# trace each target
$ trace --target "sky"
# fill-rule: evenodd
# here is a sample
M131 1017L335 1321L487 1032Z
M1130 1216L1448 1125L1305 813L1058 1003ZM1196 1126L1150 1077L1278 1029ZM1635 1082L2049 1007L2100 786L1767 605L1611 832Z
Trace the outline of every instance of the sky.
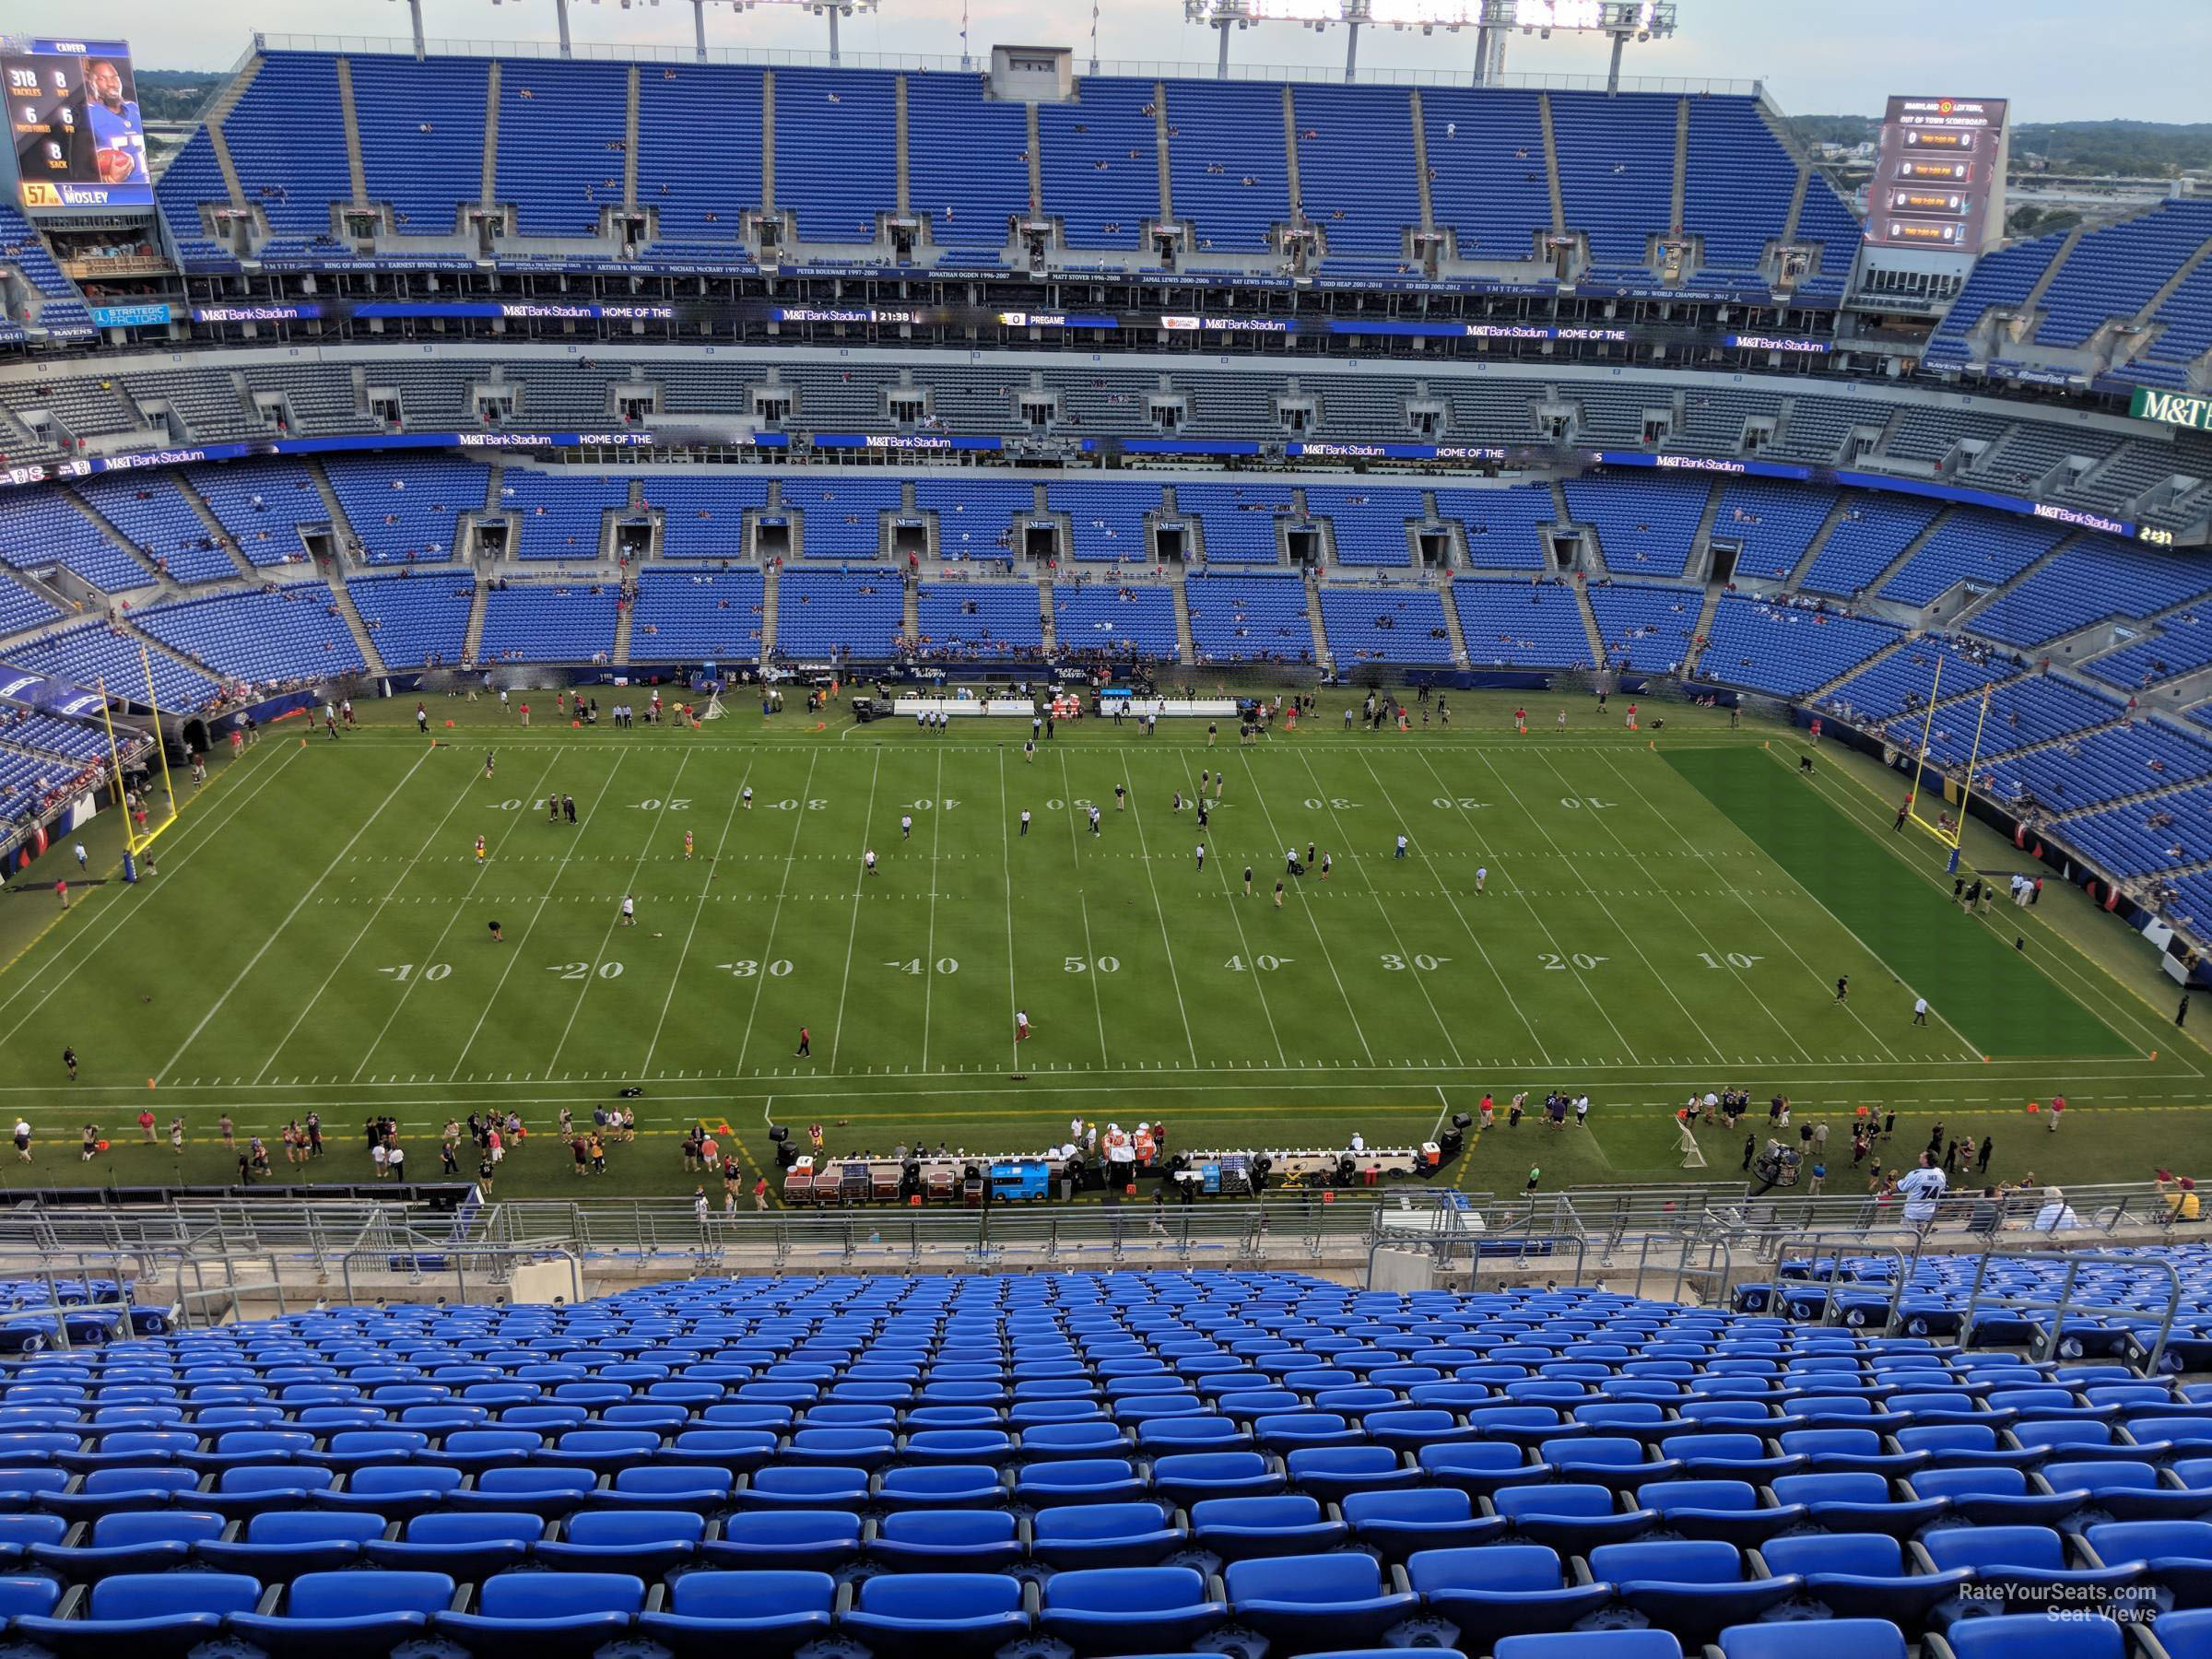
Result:
M1624 74L1761 82L1789 113L1877 112L1896 93L2010 98L2017 122L2124 119L2212 123L2212 0L1857 0L1822 6L1797 0L1677 0L1681 29L1674 39L1630 47ZM100 9L102 34L124 36L144 67L228 68L246 52L253 31L313 35L342 28L355 37L404 38L410 29L406 0L111 0ZM1180 0L1100 3L1097 49L1100 59L1212 65L1218 42L1209 29L1184 22ZM994 43L1074 47L1079 71L1089 57L1092 0L966 0L969 49L982 61ZM963 0L881 0L881 11L847 22L841 35L847 53L959 53ZM449 41L549 41L558 39L553 0L424 0L426 35ZM690 4L573 0L571 29L575 41L691 45L693 19ZM826 22L794 5L767 4L742 13L721 2L709 6L708 40L714 46L815 51L826 46ZM1246 65L1342 65L1346 35L1275 23L1234 34L1231 59ZM1457 70L1472 64L1473 33L1422 35L1366 29L1359 44L1361 67ZM1603 38L1559 35L1549 41L1513 36L1506 70L1548 76L1604 73L1608 47ZM27 0L5 0L5 28L29 31L60 25L35 19Z

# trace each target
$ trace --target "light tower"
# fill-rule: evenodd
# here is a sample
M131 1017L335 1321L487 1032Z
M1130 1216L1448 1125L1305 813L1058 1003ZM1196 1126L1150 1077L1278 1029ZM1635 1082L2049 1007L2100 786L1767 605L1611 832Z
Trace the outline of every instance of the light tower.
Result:
M1613 41L1607 90L1617 92L1626 44L1675 34L1677 10L1672 0L1185 0L1186 19L1218 31L1218 77L1228 77L1230 30L1259 23L1288 22L1321 30L1335 23L1347 27L1346 79L1356 75L1359 35L1362 26L1417 29L1425 34L1472 28L1477 31L1475 84L1492 84L1501 71L1507 37L1515 29L1547 38L1556 31L1606 35Z

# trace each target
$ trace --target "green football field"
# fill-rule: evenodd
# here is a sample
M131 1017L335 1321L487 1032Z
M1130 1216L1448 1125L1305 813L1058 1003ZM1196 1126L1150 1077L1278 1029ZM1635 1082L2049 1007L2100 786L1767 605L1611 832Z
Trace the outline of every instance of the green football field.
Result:
M439 1126L476 1108L516 1109L544 1139L507 1162L500 1194L689 1192L674 1140L684 1123L725 1124L748 1166L768 1157L767 1124L823 1122L837 1151L942 1141L977 1152L1030 1152L1065 1137L1070 1119L1166 1119L1179 1148L1418 1142L1482 1097L1559 1088L1593 1096L1589 1131L1492 1130L1451 1173L1471 1191L1631 1180L1681 1178L1672 1107L1691 1091L1736 1085L1842 1124L1861 1104L1959 1132L1998 1135L1993 1175L2129 1180L2185 1157L2207 1056L2172 1020L2174 992L2121 925L2055 880L2036 911L1963 914L1931 840L1889 830L1897 780L1824 747L1808 780L1793 733L1675 708L1656 738L1566 696L1531 701L1531 735L1512 732L1509 696L1454 697L1453 726L1349 733L1326 692L1322 719L1247 747L1187 723L1154 735L1081 721L1024 756L1025 727L979 720L945 735L738 708L702 729L578 730L504 720L491 704L441 700L435 744L418 737L405 700L336 743L286 722L187 801L144 883L97 882L62 916L52 893L60 851L20 876L0 917L0 1112L26 1114L38 1137L21 1182L228 1180L216 1118L271 1136L282 1123L319 1111L333 1149L308 1176L363 1180L362 1120L397 1116L417 1178L436 1174ZM564 1104L582 1118L629 1086L646 1134L585 1182L546 1133ZM2025 1106L2065 1092L2064 1150ZM1706 1136L1712 1177L1735 1173L1742 1136ZM2011 850L1977 830L1969 863L2002 874ZM76 1151L86 1122L113 1144L88 1164ZM547 822L547 792L573 797L578 822ZM1286 850L1331 863L1286 877ZM141 1143L140 1110L157 1115L160 1144Z

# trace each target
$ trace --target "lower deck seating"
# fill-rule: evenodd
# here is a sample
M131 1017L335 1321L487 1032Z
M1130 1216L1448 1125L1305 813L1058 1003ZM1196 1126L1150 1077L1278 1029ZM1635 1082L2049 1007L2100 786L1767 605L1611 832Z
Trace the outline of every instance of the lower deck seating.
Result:
M1294 573L1237 575L1190 575L1183 587L1194 649L1202 662L1258 661L1301 663L1313 661L1314 648L1304 580Z
M765 581L760 571L749 568L719 571L649 569L640 574L629 653L630 663L757 663L761 656Z
M618 592L609 584L524 585L497 586L488 594L477 663L532 662L588 663L606 660L613 653L618 620Z
M1330 654L1340 667L1361 662L1386 662L1431 666L1450 665L1454 660L1441 595L1434 589L1381 588L1324 584L1319 593Z
M379 655L388 668L458 665L464 653L467 623L475 596L476 578L465 572L429 575L349 578L347 589Z
M1900 630L1888 625L1806 607L1775 605L1735 594L1724 595L1716 609L1709 642L1698 665L1700 676L1779 696L1803 696L1843 674L1900 637Z
M1126 586L1092 582L1078 586L1064 580L1054 583L1054 639L1063 655L1101 652L1112 656L1129 655L1172 660L1179 654L1173 590L1163 585Z
M1562 582L1525 582L1459 578L1451 586L1469 661L1475 667L1594 667L1588 634L1572 588Z
M1599 582L1586 589L1608 664L1650 672L1673 673L1692 659L1693 630L1705 599L1702 590Z

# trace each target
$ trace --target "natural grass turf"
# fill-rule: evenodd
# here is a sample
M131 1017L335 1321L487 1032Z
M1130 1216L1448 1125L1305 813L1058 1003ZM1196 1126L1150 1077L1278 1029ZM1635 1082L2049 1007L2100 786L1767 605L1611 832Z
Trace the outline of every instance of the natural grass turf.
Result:
M1247 751L1191 728L1070 725L1027 763L1017 730L979 723L928 739L911 727L736 713L699 732L519 729L488 705L444 702L438 747L417 739L401 704L338 744L280 727L188 805L148 883L101 887L52 926L46 872L0 916L0 936L37 937L0 982L0 1112L25 1111L41 1135L26 1181L225 1179L233 1171L211 1136L226 1105L245 1133L319 1109L333 1149L312 1176L361 1180L360 1119L385 1109L403 1119L417 1177L436 1172L436 1126L475 1106L514 1103L542 1136L561 1103L582 1115L633 1081L648 1135L593 1183L543 1142L510 1162L499 1193L689 1192L672 1138L691 1116L726 1122L747 1164L767 1153L766 1121L826 1122L840 1150L940 1139L978 1150L1028 1150L1065 1135L1069 1117L1169 1119L1179 1147L1416 1141L1486 1091L1586 1088L1595 1103L1589 1134L1494 1131L1453 1173L1463 1187L1519 1190L1533 1161L1545 1186L1678 1175L1669 1107L1691 1090L1735 1083L1840 1122L1862 1103L1999 1135L1997 1172L2018 1175L2047 1145L2024 1102L2061 1087L2071 1100L2065 1179L2139 1176L2171 1151L2204 1057L2157 1022L2149 956L2053 883L2023 964L1989 924L1946 908L1936 849L1888 840L1878 769L1824 749L1808 785L1786 735L1675 710L1655 750L1577 700L1536 699L1528 738L1506 730L1511 698L1456 697L1454 728L1347 736L1332 715ZM1216 765L1229 774L1199 870L1194 814L1171 803ZM135 1144L143 1104L191 1124L184 1157ZM1312 841L1335 865L1271 899L1285 847ZM81 1165L75 1131L88 1118L106 1125L116 1150ZM575 796L579 826L545 822L547 788ZM1734 1139L1708 1144L1715 1175L1735 1169ZM78 1085L61 1077L65 1043L85 1062ZM639 926L618 924L622 892L638 895ZM1941 1018L1910 1026L1915 990ZM1016 1051L1018 1005L1037 1034ZM1104 809L1094 839L1076 802Z
M2002 873L1991 872L1999 895L1988 908L1995 925L1977 926L1936 888L1898 881L1894 853L1841 814L1769 751L1740 747L1670 750L1665 759L1834 917L1883 959L1897 988L1854 982L1855 994L1912 998L1916 988L1943 1000L1939 1014L1984 1054L2007 1057L2127 1055L2137 1052L2004 938L2003 924L2015 915ZM2017 867L2032 874L2041 870L2023 854Z

